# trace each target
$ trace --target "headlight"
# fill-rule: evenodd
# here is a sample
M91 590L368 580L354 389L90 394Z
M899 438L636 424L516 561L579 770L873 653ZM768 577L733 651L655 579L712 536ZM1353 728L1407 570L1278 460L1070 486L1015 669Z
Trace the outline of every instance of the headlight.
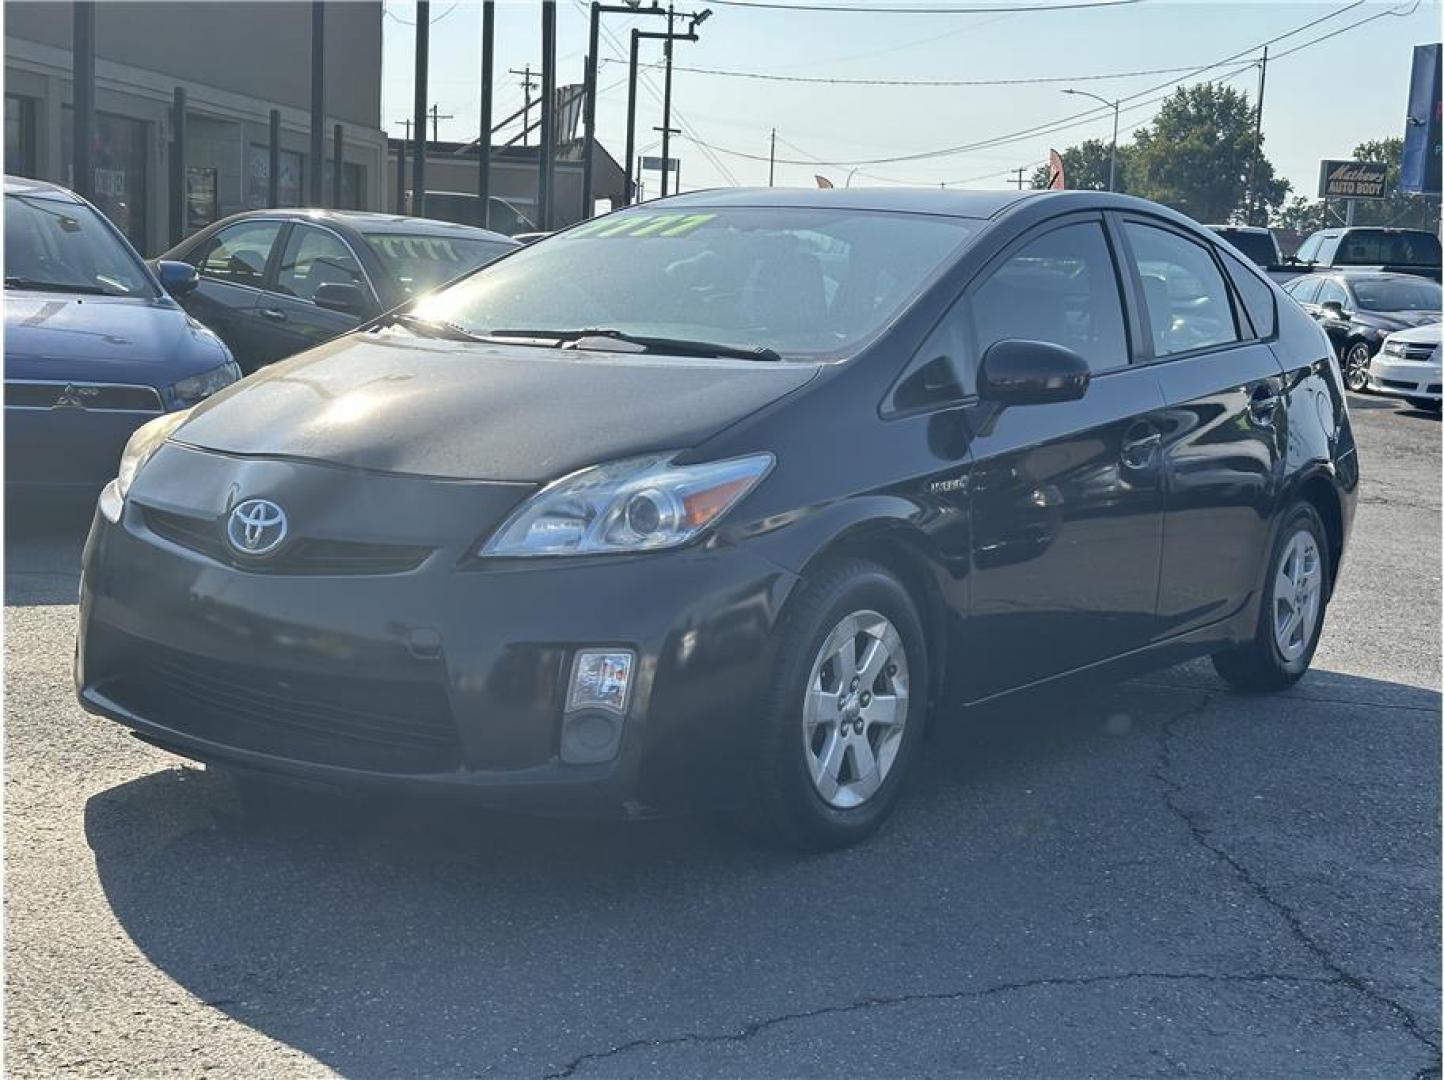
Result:
M116 493L123 500L139 471L166 439L189 415L188 409L164 415L148 422L137 429L131 436L122 453L116 483Z
M1406 348L1403 342L1391 340L1386 340L1382 352L1389 356L1402 357L1406 355Z
M550 484L512 513L481 549L482 556L554 556L654 550L674 547L691 541L748 493L769 472L774 460L771 454L763 453L724 461L684 466L671 464L675 454L650 455L587 468Z
M242 376L238 365L231 360L220 366L176 382L172 388L173 394L182 407L188 407L196 404L223 388L239 380Z

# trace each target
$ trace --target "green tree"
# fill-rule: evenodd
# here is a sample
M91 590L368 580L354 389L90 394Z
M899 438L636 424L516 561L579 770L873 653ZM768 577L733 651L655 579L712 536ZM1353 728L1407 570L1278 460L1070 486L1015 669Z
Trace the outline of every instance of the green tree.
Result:
M1067 185L1071 189L1108 191L1111 140L1091 139L1061 151ZM1129 147L1125 144L1119 144L1115 187L1120 192L1129 191L1128 178ZM1036 169L1031 180L1031 187L1044 190L1048 185L1051 171L1046 163Z
M1246 95L1229 87L1209 82L1181 87L1166 100L1153 122L1137 131L1131 151L1130 182L1134 193L1170 206L1203 222L1226 222L1248 218L1250 176L1255 154L1255 112ZM1290 184L1276 176L1272 163L1260 152L1253 179L1258 201L1267 210L1277 210L1288 193Z

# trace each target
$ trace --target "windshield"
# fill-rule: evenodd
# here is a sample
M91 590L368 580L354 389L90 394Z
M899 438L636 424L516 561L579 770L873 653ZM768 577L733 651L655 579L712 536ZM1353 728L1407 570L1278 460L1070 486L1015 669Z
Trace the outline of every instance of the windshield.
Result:
M482 266L513 249L515 245L492 240L464 237L394 233L363 233L367 242L402 288L409 296L418 296Z
M155 297L156 289L138 258L90 207L73 202L26 195L6 194L4 230L5 282L8 287L64 292L98 293L107 295Z
M1270 267L1276 265L1279 261L1278 254L1272 234L1238 230L1220 229L1218 234L1260 267Z
M1333 260L1334 265L1406 266L1438 269L1441 263L1441 246L1438 236L1424 232L1393 232L1381 230L1354 230L1345 235Z
M1440 310L1443 295L1440 284L1423 279L1399 280L1372 280L1364 279L1353 282L1353 288L1360 308L1371 311Z
M934 271L977 228L977 222L938 216L808 208L732 208L658 211L639 208L607 216L520 250L502 263L434 296L417 308L417 314L481 335L509 330L555 331L603 328L636 337L704 341L738 349L770 349L785 355L834 355L869 338L910 300Z

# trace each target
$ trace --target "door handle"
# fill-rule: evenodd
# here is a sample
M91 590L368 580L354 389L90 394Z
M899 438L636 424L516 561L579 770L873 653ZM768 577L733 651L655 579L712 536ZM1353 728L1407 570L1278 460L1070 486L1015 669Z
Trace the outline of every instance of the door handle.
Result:
M1275 413L1281 402L1281 393L1271 385L1265 384L1256 388L1250 396L1248 408L1250 417L1257 423L1263 425L1272 424Z
M287 316L283 310L276 308L262 308L260 311L261 316L271 321L278 322L286 322Z
M1155 452L1162 443L1162 434L1150 425L1140 424L1129 430L1122 443L1120 456L1124 466L1131 469L1142 469L1149 466Z

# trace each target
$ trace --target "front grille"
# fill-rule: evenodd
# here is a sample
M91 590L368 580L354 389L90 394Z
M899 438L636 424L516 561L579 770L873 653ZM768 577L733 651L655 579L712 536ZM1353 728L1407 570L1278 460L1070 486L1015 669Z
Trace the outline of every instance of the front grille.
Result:
M1427 393L1441 393L1441 388L1444 388L1444 384L1436 383L1427 385Z
M148 529L166 540L214 559L255 573L323 575L373 575L403 573L417 568L434 549L426 546L389 544L302 537L292 542L273 557L260 560L238 558L225 540L223 520L186 515L144 506L143 517Z
M461 766L462 752L445 688L438 683L312 675L215 660L132 638L121 674L105 681L98 689L126 710L175 731L223 745L301 761L382 772L411 773L451 771Z
M112 411L158 413L165 410L158 391L151 386L11 380L5 382L5 403L7 407L34 409L73 408L89 411Z
M1412 390L1416 389L1416 383L1411 381L1405 381L1385 379L1381 379L1377 381L1382 385L1389 388L1403 390Z
M1405 343L1402 349L1402 355L1404 359L1419 361L1429 360L1433 355L1436 346L1429 344L1411 344Z

